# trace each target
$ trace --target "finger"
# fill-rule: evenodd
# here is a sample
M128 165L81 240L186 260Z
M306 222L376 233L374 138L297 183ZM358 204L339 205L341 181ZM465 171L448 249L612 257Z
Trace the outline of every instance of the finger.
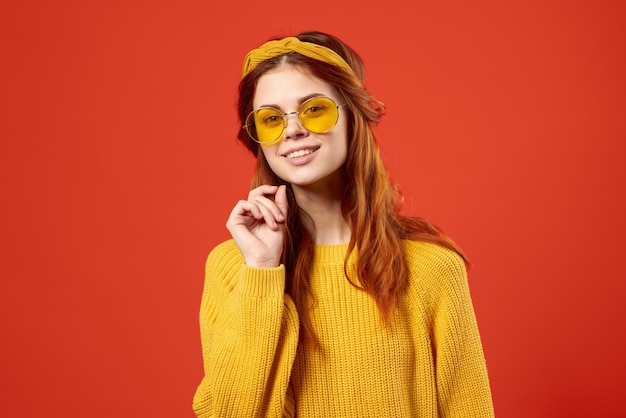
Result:
M275 195L275 203L280 211L282 215L283 219L286 219L288 210L288 202L286 190L287 190L287 185L281 185L278 189Z
M258 187L254 189L253 189L249 192L248 199L250 199L257 196L268 195L273 195L277 192L278 186L272 185L262 185Z
M274 230L278 229L277 222L282 221L282 215L276 204L271 200L263 196L258 196L251 201L261 213L262 217L265 222L269 226Z
M229 219L234 221L241 220L245 220L251 217L258 219L263 219L263 214L258 205L252 202L245 200L240 200L235 206L231 212Z
M259 208L263 207L270 211L272 215L276 220L280 222L284 220L284 217L281 209L280 209L275 201L275 197L273 201L273 199L263 196L255 196L251 201L255 202L259 207Z

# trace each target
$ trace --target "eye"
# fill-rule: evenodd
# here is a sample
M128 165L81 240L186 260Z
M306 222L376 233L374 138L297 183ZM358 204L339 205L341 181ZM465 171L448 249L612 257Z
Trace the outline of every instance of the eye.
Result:
M266 116L263 120L263 124L266 125L275 125L281 122L282 119L283 118L277 115L268 115L270 116Z
M255 114L255 124L260 127L272 128L282 124L283 121L282 114L275 109L271 108L260 108Z
M313 118L321 116L326 112L327 108L326 106L318 102L313 103L309 104L303 109L302 114L302 116L309 118Z

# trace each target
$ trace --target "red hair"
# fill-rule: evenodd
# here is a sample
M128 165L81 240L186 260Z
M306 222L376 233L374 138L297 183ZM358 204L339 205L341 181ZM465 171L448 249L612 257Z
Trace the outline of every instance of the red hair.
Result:
M371 127L377 124L385 111L383 104L371 96L364 86L364 66L360 57L349 47L333 36L318 32L304 32L295 36L302 41L325 46L337 52L353 68L354 76L335 66L294 53L279 56L262 62L240 82L238 112L242 127L247 116L252 110L252 103L259 78L269 70L285 64L302 68L314 76L336 87L348 102L348 152L344 168L346 182L342 203L342 212L352 232L344 265L353 249L358 248L357 269L359 284L351 283L373 297L383 317L387 319L395 308L399 291L408 279L409 273L402 247L402 240L408 239L434 243L455 251L467 262L461 250L435 226L421 218L406 217L400 214L401 197L383 165ZM289 211L285 226L285 246L281 260L286 266L286 289L296 304L305 336L316 339L305 302L310 290L309 282L314 250L312 231L307 231L300 218L308 215L298 207L292 192L288 195ZM291 192L291 186L274 174L266 161L258 143L251 140L244 128L237 137L258 159L251 185L252 189L264 184L286 184Z

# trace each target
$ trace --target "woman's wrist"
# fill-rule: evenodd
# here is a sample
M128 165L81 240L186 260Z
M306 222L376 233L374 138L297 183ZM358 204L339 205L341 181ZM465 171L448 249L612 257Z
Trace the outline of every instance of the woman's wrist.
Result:
M279 266L280 264L280 260L276 259L245 259L245 263L248 267L257 268L275 268Z

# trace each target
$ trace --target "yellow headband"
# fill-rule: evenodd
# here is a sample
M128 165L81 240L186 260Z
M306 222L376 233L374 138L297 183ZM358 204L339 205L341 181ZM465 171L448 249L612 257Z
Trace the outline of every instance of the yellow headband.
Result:
M279 40L269 41L260 46L260 47L249 52L245 58L242 70L242 78L264 61L288 53L295 52L313 59L337 66L349 73L354 74L352 69L343 58L334 51L326 47L308 42L303 42L295 37L287 37Z

